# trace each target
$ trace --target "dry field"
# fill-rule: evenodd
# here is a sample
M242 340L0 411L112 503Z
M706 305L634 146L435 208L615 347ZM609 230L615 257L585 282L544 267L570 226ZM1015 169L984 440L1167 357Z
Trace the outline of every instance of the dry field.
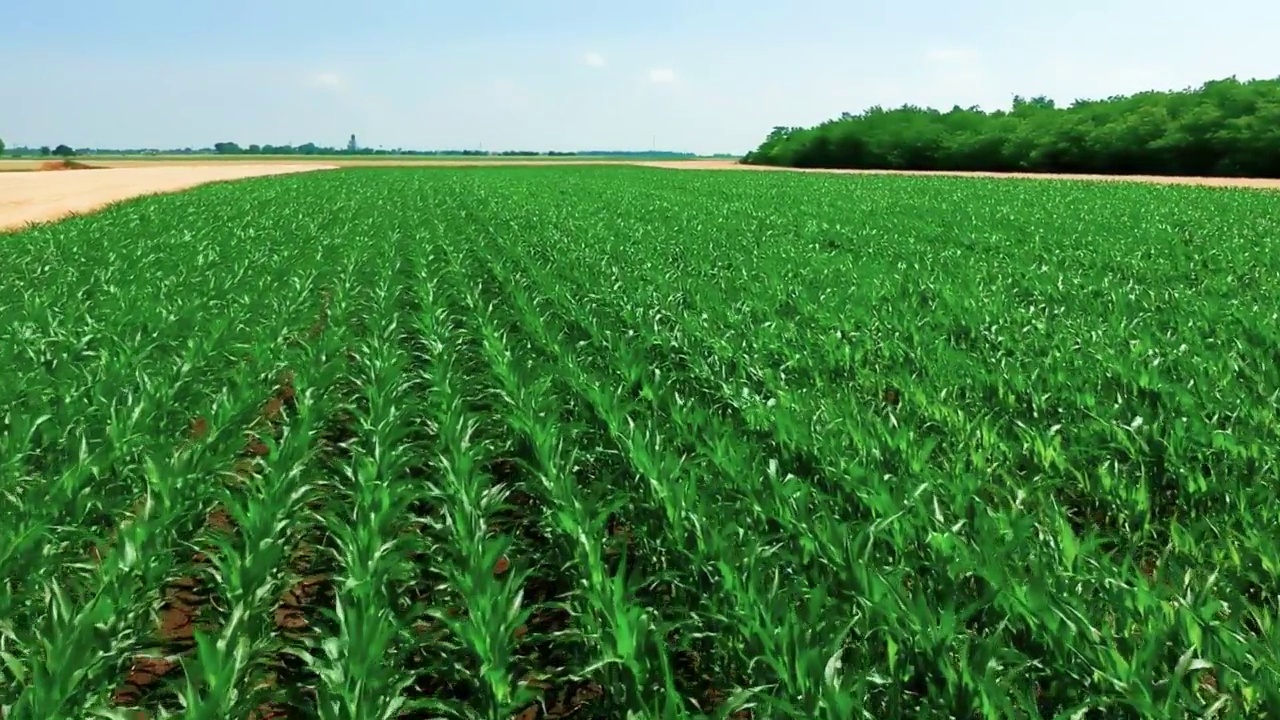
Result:
M238 160L126 159L90 160L93 169L55 172L25 172L40 169L40 161L0 161L0 230L8 230L97 210L116 202L143 195L183 190L205 183L269 175L348 167L447 167L509 165L591 165L624 164L683 170L742 170L852 174L900 174L1047 179L1117 180L1177 184L1280 189L1279 179L1029 174L1025 173L984 173L793 169L742 165L728 160L637 161L605 159L559 160L531 159L329 159L314 161L255 159Z
M181 165L109 168L47 172L0 172L0 230L19 228L30 224L60 219L73 215L94 211L113 203L144 195L182 190L206 183L262 176L328 169L333 166L316 163L308 164L273 163L269 164L199 165L190 163Z

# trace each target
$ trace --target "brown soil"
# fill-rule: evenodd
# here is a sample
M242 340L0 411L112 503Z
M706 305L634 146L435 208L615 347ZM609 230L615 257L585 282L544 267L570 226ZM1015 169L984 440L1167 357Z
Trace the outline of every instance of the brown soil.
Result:
M95 169L95 166L72 160L64 160L47 161L40 164L37 170L44 171L81 170L91 169Z
M136 707L182 669L176 658L190 654L195 649L195 633L197 629L210 632L215 629L202 621L203 610L211 602L211 595L203 580L202 570L209 565L209 557L203 552L197 552L192 559L194 574L171 581L163 592L164 600L160 609L155 638L162 648L163 656L136 656L122 683L113 693L112 702L118 707ZM277 435L285 409L293 407L296 399L292 372L284 371L273 393L264 405L239 460L235 464L235 473L240 476L254 471L249 457L266 455L266 445L256 433ZM205 518L206 527L224 535L234 535L238 529L225 507L215 507ZM199 416L192 419L185 442L197 443L208 437L209 427L206 417ZM283 630L288 627L277 609L277 622ZM147 713L140 713L136 717L145 718ZM299 606L306 598L300 595Z
M212 182L333 168L333 165L309 164L198 165L192 164L118 168L84 168L83 172L22 172L0 173L0 231L20 228L29 224L55 220L100 209L113 203L140 196L181 190Z

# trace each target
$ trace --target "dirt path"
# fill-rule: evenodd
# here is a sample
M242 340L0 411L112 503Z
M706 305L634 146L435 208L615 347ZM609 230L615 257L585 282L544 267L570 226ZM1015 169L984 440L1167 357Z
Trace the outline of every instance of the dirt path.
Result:
M0 231L20 228L29 224L59 219L100 209L110 204L138 196L178 191L211 182L279 174L331 169L332 165L267 163L268 164L198 165L191 164L46 172L0 172Z
M636 163L644 166L688 170L732 170L821 173L835 174L935 176L1061 180L1121 181L1187 185L1280 189L1280 179L1215 177L1184 177L1170 176L1016 173L942 171L853 170L789 168L743 165L727 160L693 160L689 161L648 161Z

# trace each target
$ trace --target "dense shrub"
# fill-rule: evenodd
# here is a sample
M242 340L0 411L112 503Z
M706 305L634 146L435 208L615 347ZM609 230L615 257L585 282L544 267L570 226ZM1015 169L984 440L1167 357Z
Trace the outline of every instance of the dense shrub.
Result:
M1012 109L990 112L956 107L948 112L911 106L888 110L876 106L858 115L847 114L812 128L775 128L762 145L743 159L750 164L803 167L928 170L1009 171L1280 177L1280 79L1240 81L1233 78L1206 83L1200 88L1174 92L1148 92L1093 101L1077 100L1068 108L1057 108L1052 100L1015 98Z

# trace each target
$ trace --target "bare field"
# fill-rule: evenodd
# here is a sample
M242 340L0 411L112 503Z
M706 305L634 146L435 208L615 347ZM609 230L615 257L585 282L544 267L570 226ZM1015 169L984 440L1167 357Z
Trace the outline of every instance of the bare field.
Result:
M799 169L741 165L733 161L708 159L659 161L608 159L507 159L461 158L326 159L322 162L267 158L206 161L190 159L86 159L96 169L49 172L21 172L38 168L42 161L0 160L0 231L97 210L112 203L143 195L183 190L205 183L253 177L347 167L441 167L581 165L628 165L683 170L733 170L851 174L929 175L967 177L1120 181L1272 189L1280 189L1280 179L1003 173Z
M100 209L113 203L140 196L183 190L206 183L262 176L331 169L333 165L272 163L264 164L199 165L186 163L175 165L38 172L20 172L0 173L0 230L9 230L35 223L55 220Z

